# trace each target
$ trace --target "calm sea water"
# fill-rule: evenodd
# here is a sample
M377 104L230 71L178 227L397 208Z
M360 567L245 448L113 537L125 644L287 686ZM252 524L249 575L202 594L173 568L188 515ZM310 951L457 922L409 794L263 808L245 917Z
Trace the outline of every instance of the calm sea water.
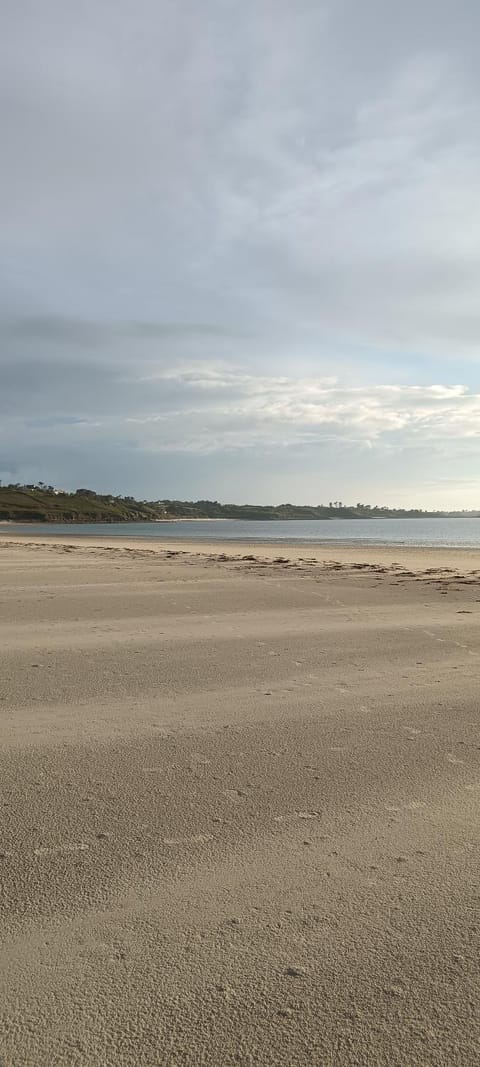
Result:
M336 543L350 544L397 545L480 548L480 518L452 518L422 519L364 519L355 520L341 519L302 521L298 520L278 521L245 521L229 520L175 521L166 523L72 524L67 525L51 524L11 525L3 528L5 533L25 533L44 536L109 537L135 538L158 541L174 540L257 542Z

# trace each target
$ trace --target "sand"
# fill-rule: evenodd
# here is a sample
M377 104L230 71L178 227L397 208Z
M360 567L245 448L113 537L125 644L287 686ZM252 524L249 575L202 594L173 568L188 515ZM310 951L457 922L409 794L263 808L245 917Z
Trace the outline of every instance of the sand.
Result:
M2 941L0 1055L1 1067L152 1067L333 1065L451 1067L480 1062L478 824L480 789L479 681L480 553L456 550L176 544L12 537L6 529L0 537L0 649Z

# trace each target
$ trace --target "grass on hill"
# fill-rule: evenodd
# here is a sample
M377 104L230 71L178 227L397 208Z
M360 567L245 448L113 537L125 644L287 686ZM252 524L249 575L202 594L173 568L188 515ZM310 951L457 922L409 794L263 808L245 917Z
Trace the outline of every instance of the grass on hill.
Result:
M25 486L17 485L0 486L0 521L70 523L120 522L153 521L186 518L227 518L241 520L269 520L292 519L303 520L341 518L396 518L439 517L448 513L378 507L360 504L347 506L337 501L327 505L305 506L286 504L274 506L222 504L216 501L201 500L192 502L170 500L156 501L137 501L133 498L99 494L89 489L79 489L74 492L64 492L42 484ZM452 514L474 515L479 513L457 513Z

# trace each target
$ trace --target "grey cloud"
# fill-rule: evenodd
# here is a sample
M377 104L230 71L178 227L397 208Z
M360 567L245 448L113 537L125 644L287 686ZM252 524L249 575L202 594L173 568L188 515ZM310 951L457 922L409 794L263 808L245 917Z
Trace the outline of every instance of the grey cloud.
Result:
M5 65L13 140L3 177L23 207L4 216L6 238L36 258L48 248L47 275L39 293L56 273L60 294L77 300L86 284L89 303L113 305L125 295L131 305L166 301L174 307L222 304L228 315L262 320L325 316L339 331L352 303L353 328L365 337L388 334L384 323L376 330L369 313L386 257L394 264L407 237L411 287L401 279L392 287L397 320L416 285L415 256L429 253L421 270L426 282L437 260L425 222L435 225L439 211L429 197L451 187L474 199L478 165L471 134L475 128L471 91L475 72L465 63L472 27L462 37L457 8L447 4L405 5L391 19L377 3L355 4L246 5L239 20L231 6L212 2L201 15L195 5L142 3L135 19L128 5L79 8L49 1L37 19L33 5L11 18L18 46ZM442 223L447 256L463 261L451 245L459 220L446 216ZM365 321L356 300L356 287L361 281ZM474 4L466 8L474 22L479 16ZM66 251L69 258L66 278L62 268ZM333 279L323 300L326 275ZM332 303L332 288L344 298Z
M33 342L37 345L45 344L76 346L84 347L103 342L110 337L111 329L107 324L89 322L88 320L70 318L52 315L40 317L31 316L20 318L4 318L0 323L0 342L4 347L14 342Z
M256 478L267 453L283 442L292 449L322 447L338 417L355 439L371 437L380 452L388 432L399 455L409 435L473 436L478 392L478 288L480 280L479 145L479 77L476 47L480 31L480 7L471 0L426 0L387 5L381 0L297 0L249 0L244 4L166 0L86 2L25 0L3 4L0 49L0 118L3 134L0 270L3 292L0 310L0 442L14 458L42 448L45 464L61 448L65 473L91 461L93 445L103 448L105 477L117 478L116 463L141 471L141 452L205 449L218 479L217 450L256 450ZM397 408L372 386L418 384L464 382L468 394L444 402L404 392ZM329 397L322 420L304 382L337 374L343 399ZM219 368L215 387L224 409L194 373L207 366ZM354 394L364 407L365 422L353 419ZM373 481L377 477L374 456L368 462ZM286 387L272 385L283 374Z
M139 321L125 322L91 321L79 318L51 315L38 317L32 316L9 318L5 316L0 322L0 343L8 344L12 341L33 341L37 344L48 343L55 343L86 347L100 344L117 343L123 339L136 339L179 338L200 336L207 337L229 337L232 332L222 325L203 323L179 323Z

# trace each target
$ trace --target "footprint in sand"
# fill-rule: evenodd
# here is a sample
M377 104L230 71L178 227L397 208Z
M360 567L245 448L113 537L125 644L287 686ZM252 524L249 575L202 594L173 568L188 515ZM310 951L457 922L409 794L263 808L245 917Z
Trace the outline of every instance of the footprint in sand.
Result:
M38 858L45 856L51 855L73 853L87 851L89 847L88 844L82 843L72 843L54 847L40 847L33 850L33 855Z
M193 752L190 757L190 763L194 765L201 766L206 766L211 765L211 760L203 754L198 752Z
M248 794L244 791L240 789L228 789L223 791L223 795L234 801L238 801L247 798Z
M420 730L414 727L404 726L403 729L407 734L409 740L413 740L421 734Z
M304 821L314 820L320 818L322 814L320 811L314 810L309 811L296 811L273 817L275 822L284 822L298 819Z

